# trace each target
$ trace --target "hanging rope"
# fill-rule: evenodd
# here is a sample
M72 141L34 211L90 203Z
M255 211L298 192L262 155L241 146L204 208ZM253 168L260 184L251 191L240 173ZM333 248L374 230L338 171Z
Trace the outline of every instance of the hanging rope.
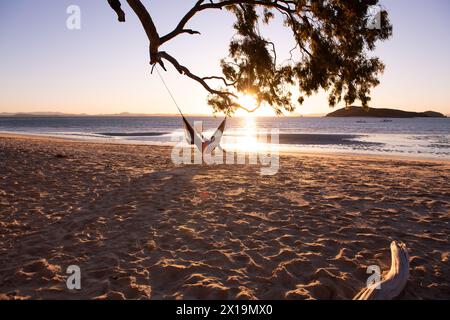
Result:
M164 79L160 73L157 66L155 66L156 71L158 75L166 89L175 105L182 116L184 117L184 116L174 96L166 83Z
M165 81L155 64L155 68L158 75L178 110L182 117L185 128L185 130L189 133L189 137L186 138L189 144L191 145L195 144L195 135L197 134L201 139L201 145L196 146L201 150L202 154L207 147L212 144L217 140L219 144L226 126L227 115L224 119L215 132L211 139L207 140L204 139L202 132L197 132L185 117L182 112L174 96ZM211 151L215 149L215 147L220 145L216 144Z
M158 75L164 86L169 94L171 98L178 110L180 114L184 117L184 115L175 98L167 84L159 71L158 67L155 64L155 68ZM226 119L229 116L225 116Z

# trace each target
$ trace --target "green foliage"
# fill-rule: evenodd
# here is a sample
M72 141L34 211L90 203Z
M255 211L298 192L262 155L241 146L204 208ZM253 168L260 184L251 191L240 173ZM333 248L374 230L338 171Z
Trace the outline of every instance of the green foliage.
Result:
M384 71L384 65L378 58L369 56L370 52L374 50L377 41L388 39L392 34L392 28L386 11L382 11L381 29L367 29L370 6L377 5L379 0L323 0L311 1L307 0L289 1L261 0L259 1L243 1L225 7L237 17L234 26L236 33L229 45L229 56L221 61L223 74L228 84L220 91L230 93L241 92L254 95L259 104L265 103L273 107L276 112L293 111L297 105L292 98L292 88L297 87L300 92L299 104L303 103L304 97L312 95L322 89L328 92L330 107L342 101L349 105L358 99L366 108L370 100L370 89L379 84L378 76ZM277 62L276 48L274 44L260 34L260 25L272 23L275 16L283 18L287 34L295 40L295 49L297 59L292 58L282 63ZM238 99L232 95L222 95L211 93L208 101L215 111L233 112L239 105Z

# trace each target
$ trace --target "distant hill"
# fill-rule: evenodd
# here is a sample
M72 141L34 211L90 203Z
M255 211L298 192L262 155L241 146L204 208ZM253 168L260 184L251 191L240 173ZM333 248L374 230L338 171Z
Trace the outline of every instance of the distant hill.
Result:
M392 118L413 118L420 117L445 118L446 116L438 112L431 111L421 112L413 112L394 109L380 108L370 108L366 109L362 107L355 106L351 106L351 107L339 109L326 115L326 117L369 117Z
M30 112L28 113L24 112L22 113L0 113L0 117L56 117L71 116L75 116L72 114L66 114L58 112ZM84 116L84 114L81 114L77 116Z

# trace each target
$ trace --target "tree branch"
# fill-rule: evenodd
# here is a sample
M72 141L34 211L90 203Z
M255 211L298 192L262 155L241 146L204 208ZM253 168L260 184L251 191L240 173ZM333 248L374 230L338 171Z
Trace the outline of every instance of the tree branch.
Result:
M255 112L259 107L258 105L253 109L249 109L244 107L237 102L233 102L231 98L239 99L237 95L231 92L227 91L221 91L213 89L206 83L205 79L221 79L226 80L221 77L214 77L216 76L206 77L202 78L194 74L186 67L182 65L173 57L166 52L163 51L159 52L159 59L164 59L170 62L180 74L185 75L201 84L209 93L214 94L219 96L225 100L228 107L233 108L239 108L249 113Z
M184 29L179 33L187 33L192 35L195 34L202 34L198 31L197 31L190 29Z
M158 62L158 52L160 44L160 38L155 25L149 13L145 7L140 0L126 0L138 17L145 31L150 42L150 63L154 64Z
M119 0L108 0L108 2L111 7L116 13L118 17L118 21L121 22L125 22L125 14L123 10L121 8L121 4Z
M231 83L227 82L225 78L220 76L207 76L209 77L204 77L201 79L206 80L221 80L224 84L226 86L232 86L238 81L234 81Z
M162 44L172 39L182 33L186 25L194 16L197 13L207 9L221 9L233 5L242 4L259 5L267 7L276 8L279 10L293 14L296 13L296 9L290 8L292 7L282 5L276 0L269 1L265 0L228 0L215 3L211 0L210 3L205 3L204 4L205 0L199 0L186 14L180 21L176 28L171 32L162 37L161 38L161 44ZM294 4L294 1L291 2Z
M176 28L171 32L161 38L161 43L164 43L170 40L180 34L181 34L184 29L184 28L187 23L199 10L204 0L198 0L196 3L180 21Z
M204 78L202 78L194 74L186 67L182 65L173 57L165 51L161 51L158 55L160 59L164 59L170 62L180 74L185 75L201 84L206 90L212 94L215 94L220 96L226 100L230 102L230 97L238 98L233 92L215 90L208 85Z

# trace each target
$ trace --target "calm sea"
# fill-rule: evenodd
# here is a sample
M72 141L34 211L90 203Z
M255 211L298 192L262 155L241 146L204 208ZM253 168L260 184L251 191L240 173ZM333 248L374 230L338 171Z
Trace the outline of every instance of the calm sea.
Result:
M279 146L281 150L314 152L320 151L329 152L353 153L409 156L417 158L434 158L450 160L450 118L423 118L401 119L366 118L309 118L275 117L253 118L242 117L229 119L223 142L224 147L231 148L238 145L240 149L255 150L255 146L260 140L254 136L263 136L265 132L279 132ZM0 119L0 131L55 136L67 138L110 142L156 144L174 144L184 136L180 117L5 117ZM206 136L214 131L223 118L201 117L192 117L190 121L202 121L204 130Z

